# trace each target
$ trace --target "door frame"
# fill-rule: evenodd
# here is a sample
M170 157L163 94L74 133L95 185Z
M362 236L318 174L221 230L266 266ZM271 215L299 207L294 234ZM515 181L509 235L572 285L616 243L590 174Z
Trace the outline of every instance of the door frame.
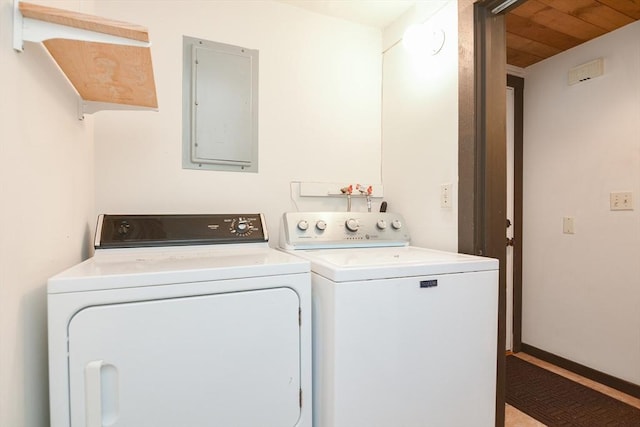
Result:
M506 366L505 346L506 336L506 236L505 231L506 215L506 34L505 13L527 0L518 0L498 14L493 13L494 8L503 4L506 0L458 0L459 83L458 218L458 252L487 256L498 259L500 264L499 277L496 395L496 426L503 427L505 422Z

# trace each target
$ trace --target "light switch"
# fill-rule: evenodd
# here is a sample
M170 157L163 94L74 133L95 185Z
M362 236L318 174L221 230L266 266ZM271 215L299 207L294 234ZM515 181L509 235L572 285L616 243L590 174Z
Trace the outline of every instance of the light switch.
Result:
M632 192L610 192L610 210L633 210Z

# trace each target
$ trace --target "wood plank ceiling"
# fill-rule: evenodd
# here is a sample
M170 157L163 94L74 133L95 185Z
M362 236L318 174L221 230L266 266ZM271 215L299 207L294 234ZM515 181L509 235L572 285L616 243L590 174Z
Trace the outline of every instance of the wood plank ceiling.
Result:
M640 19L640 0L527 0L526 2L508 12L506 18L507 63L514 66L525 68L540 61Z

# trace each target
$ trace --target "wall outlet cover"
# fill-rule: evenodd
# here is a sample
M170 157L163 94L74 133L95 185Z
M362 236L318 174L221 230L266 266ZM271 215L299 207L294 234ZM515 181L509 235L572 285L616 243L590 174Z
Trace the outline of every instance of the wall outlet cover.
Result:
M441 184L440 200L440 204L441 208L451 208L452 206L452 193L453 189L451 183L447 183L445 184Z
M566 234L575 234L575 230L574 217L563 217L563 233Z

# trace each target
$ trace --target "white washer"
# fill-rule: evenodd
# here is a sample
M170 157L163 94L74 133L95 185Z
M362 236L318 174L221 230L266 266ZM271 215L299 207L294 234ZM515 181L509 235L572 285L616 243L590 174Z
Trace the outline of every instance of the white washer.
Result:
M350 212L346 213L299 212L283 214L280 247L312 262L314 427L491 427L495 425L498 295L498 260L408 246L411 238L402 218L398 214Z
M50 279L48 292L51 427L205 427L214 426L237 427L311 427L311 296L309 262L268 247L263 215L104 215L99 217L95 256Z

